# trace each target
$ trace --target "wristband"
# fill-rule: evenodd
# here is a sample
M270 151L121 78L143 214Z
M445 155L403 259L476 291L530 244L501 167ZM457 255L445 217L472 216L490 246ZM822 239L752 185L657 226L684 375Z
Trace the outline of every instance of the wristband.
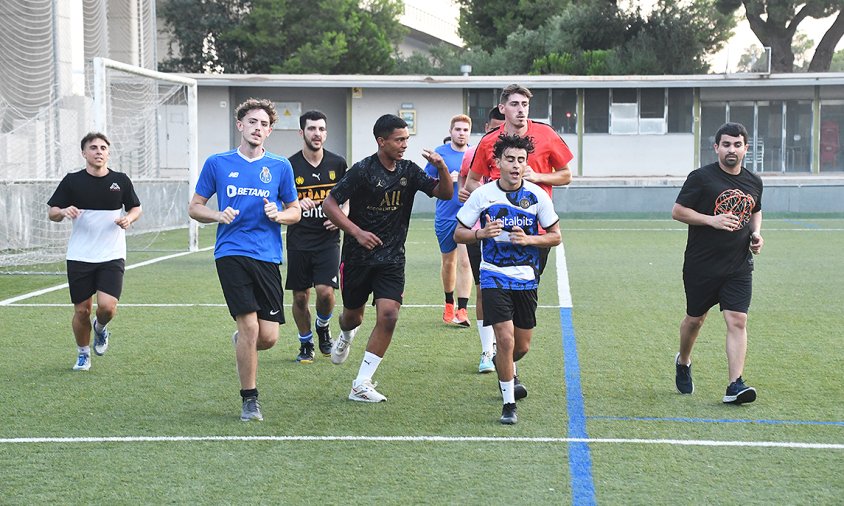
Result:
M476 229L475 232L475 239L477 243L480 240L478 236L478 231L480 230Z

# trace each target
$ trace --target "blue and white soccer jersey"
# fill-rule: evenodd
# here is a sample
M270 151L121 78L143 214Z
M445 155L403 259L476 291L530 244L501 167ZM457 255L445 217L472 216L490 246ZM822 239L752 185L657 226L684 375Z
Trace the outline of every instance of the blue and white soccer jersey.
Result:
M520 227L527 235L538 235L539 226L546 229L557 223L559 219L553 207L553 203L547 193L537 185L525 180L518 190L506 192L501 189L497 180L482 186L473 192L457 215L457 219L464 227L471 228L480 219L482 228L490 220L502 220L504 227L499 237L482 239L480 273L481 288L496 288L512 290L528 290L537 288L540 259L540 252L538 247L513 245L510 241L510 232L514 226Z
M283 258L280 225L268 219L264 213L264 199L276 203L280 211L284 204L298 200L291 164L286 158L266 152L261 158L247 160L238 150L234 150L210 156L205 163L196 186L196 193L206 198L217 195L219 210L229 207L239 211L232 224L218 224L214 256L218 258L229 256L244 256L262 261L280 264Z

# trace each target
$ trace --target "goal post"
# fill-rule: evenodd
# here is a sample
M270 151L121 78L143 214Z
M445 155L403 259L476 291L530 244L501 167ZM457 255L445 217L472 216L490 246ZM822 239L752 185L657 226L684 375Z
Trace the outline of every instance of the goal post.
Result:
M155 71L130 65L110 59L97 57L93 59L93 96L92 111L94 130L104 132L109 132L110 123L114 123L117 112L114 108L114 94L110 92L110 79L109 70L124 72L130 75L145 77L155 81L183 84L186 90L187 138L187 149L188 189L185 202L185 214L199 175L198 144L198 128L197 83L195 79ZM193 220L188 220L188 246L190 251L198 251L198 223ZM168 132L165 136L166 141L170 141ZM162 162L159 157L158 163Z

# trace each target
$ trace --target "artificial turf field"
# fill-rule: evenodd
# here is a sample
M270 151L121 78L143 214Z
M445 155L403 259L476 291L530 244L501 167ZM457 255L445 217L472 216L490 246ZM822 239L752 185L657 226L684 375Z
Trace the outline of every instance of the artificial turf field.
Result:
M2 504L64 503L473 504L840 504L844 495L844 394L842 336L844 332L844 220L816 218L764 219L764 252L757 258L745 380L760 392L756 403L736 407L720 403L727 383L723 320L715 307L702 331L693 355L695 394L681 397L673 387L673 362L684 305L680 273L686 227L669 219L563 219L564 249L552 253L540 289L540 306L531 351L520 363L520 376L530 393L519 405L519 424L500 426L500 398L495 377L476 373L480 346L476 328L462 329L442 324L438 250L431 219L413 219L409 238L405 299L393 343L374 378L389 401L375 405L346 400L374 320L374 308L369 308L347 363L336 367L320 355L311 366L295 363L298 346L289 306L278 346L260 354L258 382L265 422L242 424L231 334L235 327L225 308L210 250L177 256L128 270L108 354L94 358L90 372L71 371L75 356L66 288L26 297L20 296L64 283L63 276L0 275L0 471ZM161 251L130 252L127 265L170 255ZM164 234L158 238L164 250L184 234ZM203 249L213 244L213 227L204 228L201 236Z

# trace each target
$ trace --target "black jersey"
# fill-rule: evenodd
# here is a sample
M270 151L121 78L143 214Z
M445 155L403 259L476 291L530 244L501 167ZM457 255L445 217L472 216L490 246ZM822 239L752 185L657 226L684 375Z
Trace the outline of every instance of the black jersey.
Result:
M748 225L752 213L761 211L763 184L759 176L742 167L739 174L731 175L722 170L717 162L692 171L687 178L675 202L705 215L713 215L731 213L739 217L740 229L733 231L726 231L703 225L689 225L683 271L702 276L718 277L749 272L753 270L753 258L749 250L751 230Z
M287 226L287 250L314 251L322 249L326 244L339 244L339 230L330 231L325 229L324 222L328 219L323 212L322 203L329 191L346 174L347 164L344 158L324 149L323 159L317 167L312 166L304 157L301 150L289 158L294 172L294 177L299 199L309 198L317 204L313 210L302 210L302 218L298 223Z
M410 160L397 160L395 170L391 171L386 169L375 154L358 162L351 167L344 178L334 186L330 193L338 203L342 204L348 200L350 204L349 219L362 229L378 236L384 244L370 251L361 246L353 237L346 235L343 242L342 261L352 264L372 265L405 263L405 245L411 213L416 192L422 191L431 198L437 181L427 176L423 169Z

